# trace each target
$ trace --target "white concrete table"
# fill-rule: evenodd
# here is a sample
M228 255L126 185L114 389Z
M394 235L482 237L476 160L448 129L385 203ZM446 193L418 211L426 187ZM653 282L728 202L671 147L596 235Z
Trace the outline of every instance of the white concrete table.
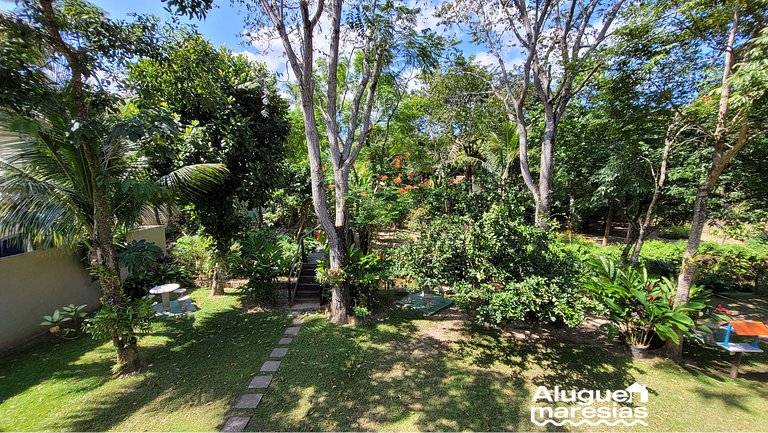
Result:
M180 284L166 284L162 285L156 286L149 290L149 293L157 295L160 294L162 299L162 303L163 311L169 311L170 307L170 293L180 288Z

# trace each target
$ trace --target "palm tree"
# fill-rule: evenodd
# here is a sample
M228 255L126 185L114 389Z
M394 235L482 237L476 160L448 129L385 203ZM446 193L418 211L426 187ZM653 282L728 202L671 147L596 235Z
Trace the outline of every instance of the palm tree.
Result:
M134 137L142 137L146 131L155 129L158 122L143 122L139 119L125 119L118 113L105 112L79 128L88 128L88 137L96 151L101 174L96 177L86 157L84 147L78 144L78 134L73 134L73 123L60 114L67 111L41 111L36 118L14 116L6 110L0 118L0 131L6 131L0 138L0 237L12 237L23 242L43 247L85 244L91 253L91 271L101 280L102 302L114 312L130 324L125 327L111 326L109 334L117 350L117 368L131 372L142 365L138 355L138 336L135 330L137 316L130 311L139 311L125 298L118 275L104 265L102 250L93 241L96 223L94 189L98 186L105 194L110 215L110 248L115 249L114 231L133 228L150 205L171 207L175 202L198 198L223 179L227 171L222 164L201 164L182 167L158 179L148 179Z
M12 13L0 12L0 50L3 56L0 68L3 90L0 94L0 129L18 133L18 139L3 140L0 156L0 233L28 239L38 244L67 245L83 240L91 251L91 271L100 281L104 318L100 331L110 337L116 349L118 370L130 372L141 367L137 343L136 312L146 310L128 300L122 288L114 238L115 229L133 224L145 203L171 197L170 191L182 192L185 184L198 191L224 171L222 166L187 167L161 179L159 187L141 175L141 161L133 150L136 139L163 131L162 122L148 121L144 112L119 110L122 97L109 84L119 79L121 66L128 60L151 50L157 30L150 22L125 23L110 20L104 11L83 1L32 0L21 2Z
M505 123L497 131L488 133L485 137L475 140L467 140L463 138L457 141L452 148L450 153L451 163L464 168L471 182L474 190L479 188L471 174L481 167L499 181L502 191L506 190L511 168L519 153L519 139L515 125Z
M31 129L29 123L25 129L0 121L0 131L6 130L0 138L0 237L12 237L39 247L73 246L82 243L88 244L93 228L93 174L85 160L83 149L67 138L66 126L56 118L47 117L48 122L41 122ZM135 227L144 215L155 213L156 208L199 199L212 187L220 183L227 172L223 164L196 164L182 167L158 179L147 178L137 142L130 140L130 136L141 137L149 129L157 128L158 123L142 124L133 119L121 120L118 116L101 119L106 133L99 152L108 187L114 227L119 231L129 230Z

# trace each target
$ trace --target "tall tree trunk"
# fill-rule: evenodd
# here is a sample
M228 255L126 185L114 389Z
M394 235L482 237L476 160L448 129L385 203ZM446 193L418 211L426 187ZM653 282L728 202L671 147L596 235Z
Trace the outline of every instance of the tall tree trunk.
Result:
M125 293L123 292L113 239L112 220L107 193L104 187L98 187L94 186L93 190L94 212L94 244L96 256L99 265L106 267L106 272L101 273L100 284L103 295L101 299L102 304L110 305L119 310L125 308L127 301ZM139 370L142 366L138 348L136 335L131 332L127 334L120 330L112 329L112 340L117 352L117 365L120 372L127 373ZM99 184L96 180L93 184ZM90 164L91 155L88 159ZM100 176L95 179L102 179Z
M603 247L608 245L612 225L614 213L614 207L611 200L609 204L608 212L606 216L605 224L602 242Z
M668 161L674 140L673 130L681 118L677 115L674 120L669 126L665 138L665 145L662 156L662 159L658 175L655 174L651 162L651 169L654 179L654 193L647 209L645 217L639 228L638 240L635 244L630 260L631 266L637 266L639 262L639 255L642 249L644 241L648 233L658 201L661 195L666 179Z
M690 232L679 275L674 305L678 307L688 302L690 292L696 267L696 258L707 216L708 199L724 169L733 157L746 145L748 138L749 117L743 112L738 134L734 144L729 147L729 134L733 125L727 125L728 119L731 88L729 81L735 62L734 46L740 18L740 12L738 4L734 7L734 15L726 44L724 48L725 56L718 112L717 125L713 134L714 146L711 164L705 181L699 186L694 203L694 212ZM666 347L667 354L674 360L682 361L683 337L678 333L680 343L676 344L668 340Z
M555 124L554 114L550 114L545 121L545 128L541 148L540 170L538 186L538 200L536 203L536 210L535 221L537 226L543 228L548 229L550 224L551 202L552 185L554 164L554 149L557 125Z
M310 168L313 205L320 224L327 235L330 248L330 271L343 271L347 265L346 247L349 216L346 201L349 173L368 137L371 127L371 118L378 81L388 55L391 41L376 33L373 25L366 35L368 42L366 46L369 61L364 61L358 85L348 105L340 106L338 91L340 41L343 1L319 2L300 1L295 8L297 14L292 17L284 13L284 2L276 0L259 0L261 8L281 39L289 63L298 82ZM324 13L329 19L327 78L324 95L315 94L314 31ZM319 108L323 115L327 132L329 160L333 169L336 193L336 213L332 218L327 206L317 121L315 117L315 108ZM334 323L346 323L349 304L348 286L344 283L333 288L331 308ZM345 116L348 123L342 127L338 121ZM339 115L342 109L350 111L348 116ZM320 104L315 103L316 96L321 100ZM310 6L314 6L314 12L310 12ZM346 134L346 139L342 139L342 132Z
M348 262L347 252L348 242L348 208L346 200L348 192L348 183L349 175L348 171L343 168L336 171L335 176L336 187L335 188L335 242L330 244L330 270L346 270ZM330 309L332 322L338 324L344 324L348 322L349 292L349 286L347 281L342 281L332 287L332 296Z
M93 264L104 268L99 274L102 295L100 299L102 304L113 306L119 313L126 308L127 300L123 290L113 237L113 217L109 201L109 182L108 175L103 167L103 162L93 144L85 140L81 144L88 168L91 173L91 185L93 205L93 247L97 263ZM89 118L89 109L86 103L84 79L86 79L87 68L79 52L65 41L60 32L59 22L51 0L40 0L40 6L45 24L45 30L55 51L66 59L71 75L69 86L77 110L76 117L82 121ZM136 336L131 329L127 332L112 328L112 340L117 352L117 364L120 371L126 373L138 370L141 366Z

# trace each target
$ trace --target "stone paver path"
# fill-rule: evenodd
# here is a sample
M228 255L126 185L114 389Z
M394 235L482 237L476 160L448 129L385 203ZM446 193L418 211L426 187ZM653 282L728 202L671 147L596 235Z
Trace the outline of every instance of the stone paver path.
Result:
M286 356L288 352L288 348L275 348L277 349L273 349L270 355L270 357L277 358L281 358Z
M263 372L276 372L279 368L282 362L278 361L265 361L260 370Z
M291 344L295 336L299 333L300 327L303 323L303 319L298 311L290 311L288 315L293 326L287 328L283 336L278 343L279 346L286 346ZM256 409L264 397L264 393L245 393L239 397L233 408L239 410ZM224 432L242 432L246 427L251 418L250 416L237 415L228 417L220 430ZM273 379L273 375L265 374L253 377L248 385L248 389L260 389L266 391ZM281 360L268 360L265 361L260 370L262 372L277 372L281 364ZM276 347L270 353L268 358L283 358L287 356L289 351L288 347Z
M253 388L260 389L267 388L270 384L272 380L273 376L271 375L266 375L262 376L255 376L252 380L248 386L248 388Z
M222 428L222 432L239 432L243 431L247 424L250 420L250 417L246 416L233 416L228 418Z
M264 394L258 393L254 394L245 394L240 397L234 407L237 409L247 409L256 408L260 402Z

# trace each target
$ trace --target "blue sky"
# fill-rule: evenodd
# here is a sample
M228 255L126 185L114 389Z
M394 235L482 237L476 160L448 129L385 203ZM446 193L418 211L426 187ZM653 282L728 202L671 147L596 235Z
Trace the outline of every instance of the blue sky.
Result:
M281 56L282 52L264 53L257 48L249 45L240 35L244 27L244 21L237 8L232 6L230 0L215 0L216 8L212 10L204 20L182 18L182 21L194 24L204 36L217 46L224 45L236 52L247 52L250 58L266 62L268 67L277 72L282 72L285 68L285 61ZM148 14L154 14L164 20L168 18L168 14L164 9L165 4L160 0L87 0L103 9L114 19L130 19L129 13ZM432 16L436 6L442 0L410 0L409 3L417 4L422 8L423 14L421 26L432 28L440 33L444 33L444 29L437 28L437 19ZM464 40L459 47L466 55L478 54L478 48ZM14 8L14 2L6 0L0 0L0 10L8 10Z
M217 7L211 11L205 20L181 20L195 24L203 35L216 45L224 45L236 51L242 51L246 48L240 44L243 40L239 35L243 27L243 17L238 14L236 9L231 6L229 0L216 0ZM153 14L158 16L162 19L166 19L168 15L164 10L165 4L160 0L88 0L89 2L98 6L108 12L109 16L115 19L128 19L130 13L147 14ZM14 8L14 2L6 0L0 0L0 10L9 10Z

